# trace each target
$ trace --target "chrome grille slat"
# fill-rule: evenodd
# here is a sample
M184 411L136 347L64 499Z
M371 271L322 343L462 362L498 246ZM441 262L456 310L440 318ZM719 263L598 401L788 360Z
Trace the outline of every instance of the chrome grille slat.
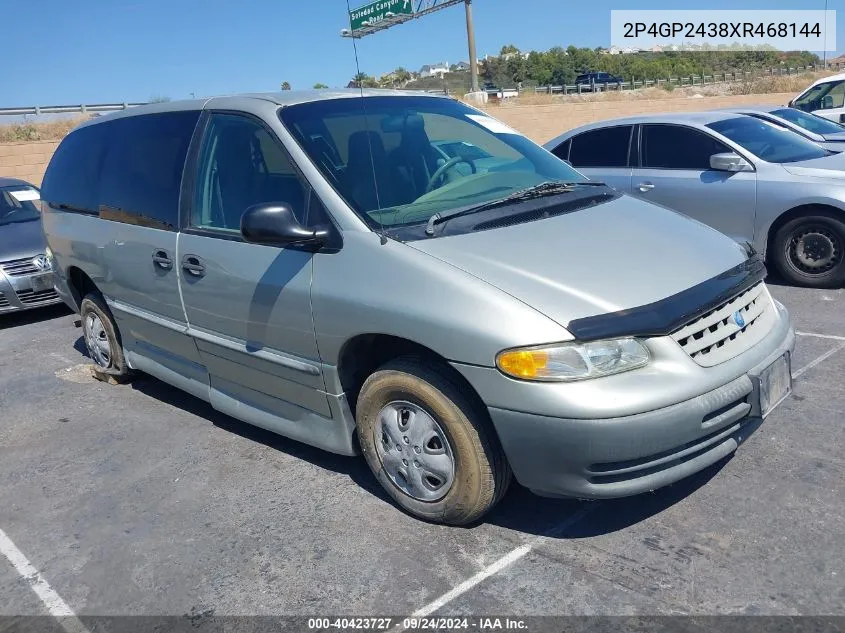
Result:
M47 301L51 301L57 297L55 290L51 289L35 292L30 289L25 289L23 290L18 290L17 293L18 298L23 304L30 305Z
M8 300L4 293L0 292L0 308L8 307L10 305Z
M706 314L685 325L672 334L672 338L701 366L712 366L730 359L749 349L766 335L774 324L776 319L776 312L771 298L764 284L761 282L722 304ZM735 321L734 316L738 311L742 316L746 325L740 327Z
M17 276L33 274L43 272L34 263L32 258L26 258L22 259L12 260L0 262L0 266L5 274L12 276Z

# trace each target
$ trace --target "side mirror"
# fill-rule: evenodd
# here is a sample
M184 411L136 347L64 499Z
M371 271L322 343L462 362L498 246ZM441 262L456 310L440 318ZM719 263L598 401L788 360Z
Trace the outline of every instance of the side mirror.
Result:
M831 109L834 107L833 102L833 98L831 95L827 95L822 98L821 103L821 109Z
M711 155L710 160L710 166L712 170L731 172L743 172L754 171L753 166L746 160L734 152L728 152Z
M310 229L302 226L296 218L290 206L282 201L273 203L263 203L249 207L244 213L241 219L241 233L248 242L262 244L282 246L293 245L299 245L322 246L328 240L328 231L321 229Z

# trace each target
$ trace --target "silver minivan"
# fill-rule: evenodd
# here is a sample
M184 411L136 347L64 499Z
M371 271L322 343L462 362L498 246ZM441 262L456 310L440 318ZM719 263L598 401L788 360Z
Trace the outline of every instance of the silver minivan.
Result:
M475 521L503 497L513 473L518 482L541 495L586 498L628 496L670 484L728 456L790 392L794 336L786 310L768 294L760 256L704 225L591 181L500 121L453 99L404 92L323 91L249 95L139 107L83 124L64 139L49 165L42 188L42 220L59 289L66 302L79 312L92 361L118 378L141 370L202 399L225 414L345 456L361 452L384 489L404 509L427 520L459 525Z

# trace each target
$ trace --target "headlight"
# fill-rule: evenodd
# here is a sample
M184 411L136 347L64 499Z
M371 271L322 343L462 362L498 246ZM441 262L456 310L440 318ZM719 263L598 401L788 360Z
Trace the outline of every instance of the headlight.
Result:
M514 378L536 381L570 381L594 378L627 371L646 365L650 358L647 348L635 338L622 338L581 343L573 342L506 350L499 353L496 358L496 364L500 371Z

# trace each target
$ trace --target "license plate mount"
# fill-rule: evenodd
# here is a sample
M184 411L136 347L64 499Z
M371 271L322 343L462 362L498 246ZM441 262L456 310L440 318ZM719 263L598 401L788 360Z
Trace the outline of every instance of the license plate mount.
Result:
M792 393L791 355L787 352L763 370L755 379L755 384L757 396L757 408L758 414L764 419Z
M32 290L37 293L53 289L53 273L45 273L43 274L37 275L30 277L30 282Z

